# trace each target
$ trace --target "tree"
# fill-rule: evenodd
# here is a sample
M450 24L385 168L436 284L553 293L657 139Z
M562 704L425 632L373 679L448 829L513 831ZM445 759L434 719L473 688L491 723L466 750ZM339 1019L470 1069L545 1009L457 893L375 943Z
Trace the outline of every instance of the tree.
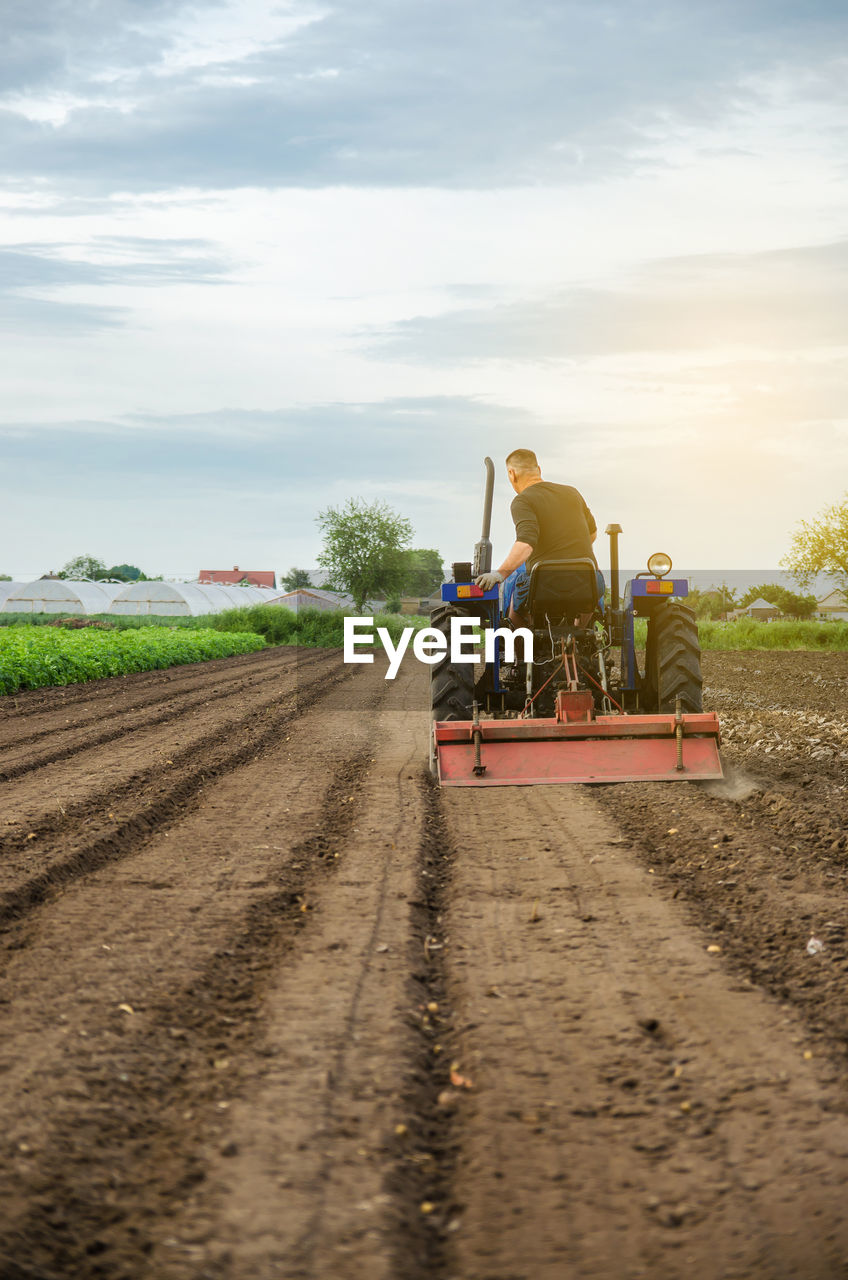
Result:
M696 618L703 619L710 619L719 617L722 610L722 594L714 589L704 590L694 587L690 587L686 599L686 603L695 613Z
M0 580L5 581L12 581L11 575L5 574L0 574Z
M317 515L317 522L324 535L324 545L318 557L318 564L329 573L331 589L345 589L353 598L357 609L361 611L367 599L379 593L387 593L401 591L407 570L404 553L412 536L412 527L408 519L399 515L384 503L377 501L370 504L358 499L351 499L340 509L330 507Z
M693 610L697 618L716 620L737 604L735 591L724 583L718 587L713 585L707 590L703 590L696 587L690 587L685 603Z
M808 587L820 572L834 579L842 590L848 592L848 491L842 501L824 509L816 519L809 521L801 521L792 535L790 551L780 563L803 588Z
M280 578L280 585L287 591L294 591L299 588L312 586L310 574L307 570L293 567L288 572Z
M815 613L817 601L814 595L799 595L777 584L767 583L752 587L744 595L740 603L740 608L745 608L756 600L761 598L774 605L786 615L797 618L809 618Z
M106 576L106 567L104 562L90 555L78 555L67 562L59 572L59 578L80 580L84 578L95 579Z
M435 549L417 549L411 548L404 552L407 575L404 588L409 594L425 597L429 596L444 582L444 570L442 556Z
M136 566L125 564L114 565L105 570L103 576L107 578L116 579L128 582L144 580L144 575L141 570Z

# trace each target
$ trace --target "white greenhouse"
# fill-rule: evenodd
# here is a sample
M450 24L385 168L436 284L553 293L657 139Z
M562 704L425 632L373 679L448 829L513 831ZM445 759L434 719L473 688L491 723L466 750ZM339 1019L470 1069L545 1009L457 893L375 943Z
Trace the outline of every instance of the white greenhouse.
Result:
M47 578L28 583L0 581L0 613L64 613L78 615L115 614L126 616L201 616L259 604L281 604L284 599L278 590L263 587L185 582L143 581L129 583L81 581Z
M322 611L354 610L354 599L349 594L311 587L301 587L277 597L273 602L298 613L303 610L314 609ZM369 603L369 608L373 606Z
M115 595L121 590L123 584L103 583L47 578L25 584L15 583L0 607L0 611L8 613L65 613L90 615L108 613Z
M110 613L120 615L197 616L218 613L228 609L250 606L260 603L277 603L277 594L263 588L180 582L144 581L126 584L112 602Z

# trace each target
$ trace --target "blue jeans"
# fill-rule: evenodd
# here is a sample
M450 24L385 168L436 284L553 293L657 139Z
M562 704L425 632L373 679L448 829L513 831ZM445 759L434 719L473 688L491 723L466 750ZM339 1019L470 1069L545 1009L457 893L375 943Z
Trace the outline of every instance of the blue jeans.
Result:
M511 606L520 614L527 601L529 590L529 575L526 570L526 563L523 563L506 578L503 584L502 603L502 613L507 616ZM602 572L598 569L596 573L600 613L604 613L604 604L605 582Z

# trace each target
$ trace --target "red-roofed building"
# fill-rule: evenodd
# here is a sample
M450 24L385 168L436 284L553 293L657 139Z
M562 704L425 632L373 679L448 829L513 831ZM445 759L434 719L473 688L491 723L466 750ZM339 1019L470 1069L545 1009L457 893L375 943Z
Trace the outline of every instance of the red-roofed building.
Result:
M197 581L201 584L220 583L218 584L264 586L276 588L276 577L274 571L264 571L244 570L236 566L231 570L200 570Z

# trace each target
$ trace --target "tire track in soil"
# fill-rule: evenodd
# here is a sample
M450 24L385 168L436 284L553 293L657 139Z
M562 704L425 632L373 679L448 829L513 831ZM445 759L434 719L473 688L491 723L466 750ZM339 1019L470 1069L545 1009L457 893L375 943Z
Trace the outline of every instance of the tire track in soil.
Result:
M446 921L455 851L439 802L439 790L428 773L421 775L422 829L417 854L418 896L410 904L409 978L410 1040L406 1050L408 1057L408 1084L402 1099L402 1111L409 1119L398 1146L397 1158L386 1179L386 1189L393 1201L394 1237L393 1263L395 1280L444 1280L452 1274L450 1235L455 1225L456 1202L453 1188L456 1154L452 1115L455 1098L451 1088L451 1063L454 1050L453 1019L446 973L446 952L450 945Z
M331 1133L341 1122L337 1100L348 1085L348 1059L357 1035L357 1025L361 1018L366 984L370 976L371 966L367 958L359 970L347 1005L342 1032L334 1049L331 1064L327 1071L327 1087L323 1092L317 1134ZM319 1140L321 1151L316 1180L318 1184L313 1208L293 1245L291 1258L299 1276L311 1277L326 1274L318 1257L318 1243L324 1235L330 1208L329 1201L332 1184L331 1171L336 1159L335 1143ZM368 936L369 951L373 952L384 921L392 861L386 857L378 873L379 885L373 923ZM403 788L398 774L396 781L397 815L403 812ZM416 767L408 756L401 771ZM396 816L394 834L397 839L401 834L400 824Z
M76 1065L83 1082L78 1096L105 1095L96 1108L72 1106L55 1121L44 1149L34 1206L14 1234L14 1255L26 1261L3 1272L4 1280L24 1280L34 1272L47 1278L73 1275L78 1280L148 1274L152 1228L204 1178L205 1163L197 1154L212 1106L227 1106L238 1090L238 1071L218 1071L223 1055L244 1053L261 1038L263 992L271 974L296 950L296 941L308 927L309 903L317 888L339 865L346 837L357 817L362 784L373 761L373 725L369 737L332 777L310 835L292 847L287 862L275 871L280 888L249 906L238 930L210 959L195 982L163 999L150 1011L147 1030L135 1035L127 1051L102 1067L81 1050Z
M399 1119L411 1131L407 1079L418 1054L417 1028L425 1011L410 983L410 959L419 971L423 950L410 942L410 917L420 898L416 856L422 823L421 759L426 750L426 718L399 713L388 706L376 724L377 744L356 823L345 838L343 873L327 883L291 963L275 974L265 992L264 1068L255 1060L241 1098L227 1114L239 1149L226 1159L215 1146L206 1149L207 1180L188 1201L170 1241L159 1241L154 1258L171 1280L198 1275L231 1280L277 1277L391 1280L416 1273L412 1250L398 1238L398 1218L408 1216L405 1203L398 1212L391 1176L403 1154L418 1154L395 1130ZM179 1265L163 1246L184 1249L191 1257Z
M734 802L700 788L659 797L648 785L634 784L624 796L599 796L599 801L625 832L637 856L686 906L694 923L705 929L736 972L777 999L792 1005L805 1018L810 1034L829 1048L848 1082L848 902L845 897L847 875L826 843L823 848L815 834L787 842L787 823L766 812L760 795ZM812 935L825 943L821 955L809 956L806 945Z
M461 858L456 864L450 913L451 953L448 975L453 1000L467 1021L456 1033L475 1080L475 1090L457 1113L459 1226L452 1239L462 1280L622 1280L630 1277L830 1279L848 1266L843 1190L848 1149L844 1099L827 1060L805 1059L802 1029L763 995L727 977L699 934L635 859L585 789L544 787L535 789L444 793L443 802Z
M129 801L130 813L119 823L102 822L106 832L86 841L70 855L49 863L45 870L0 895L0 929L14 923L74 881L97 870L109 863L135 854L166 825L182 816L191 805L196 805L206 787L275 744L281 732L335 686L349 679L351 671L344 669L327 680L320 669L308 687L285 691L267 705L275 710L272 720L235 750L230 747L235 727L231 722L199 739L183 752L174 752L170 764L154 767L95 797L97 807L117 809L123 801ZM57 840L77 829L80 819L90 814L93 799L89 796L80 806L69 805L60 818L50 817L32 825L37 838ZM0 857L11 849L34 853L26 838L11 839L0 840ZM182 774L174 784L158 788L155 799L144 800L156 784L170 778L174 772Z
M428 871L444 860L444 834L425 836L422 825L427 788L420 785L420 762L426 750L426 720L388 712L376 723L378 746L364 781L355 824L343 836L339 873L325 882L313 911L300 918L299 944L283 967L275 963L262 992L262 1027L239 1096L227 1111L233 1143L210 1142L200 1159L208 1176L188 1193L167 1239L160 1231L148 1264L150 1274L169 1277L328 1277L414 1277L423 1267L419 1245L403 1235L407 1219L420 1229L419 1191L409 1195L396 1185L395 1170L431 1155L438 1146L430 1133L417 1142L414 1108L429 1082L404 1083L410 1072L420 1070L422 1037L432 1051L433 1029L422 1036L422 1021L436 1022L425 1006L421 972L426 942L433 961L440 953L433 926L443 929L425 877L419 877L419 853ZM325 995L313 1008L303 980ZM405 1120L410 1137L399 1138L392 1121ZM412 839L413 860L402 851L404 835ZM432 1195L432 1172L421 1185ZM430 912L422 915L425 895L430 899ZM438 1213L426 1225L438 1229ZM340 935L339 908L346 922Z
M596 791L598 801L620 824L641 861L685 903L693 922L707 930L729 968L803 1017L811 1043L822 1046L848 1085L848 851L844 812L848 768L837 752L821 760L819 743L810 741L809 713L825 712L843 734L848 727L848 655L840 653L705 653L704 668L720 719L738 726L749 717L755 728L751 734L734 733L721 749L729 779L723 784L686 785L638 784ZM776 717L780 725L779 750L767 753L761 748ZM812 935L824 942L822 953L810 957L805 946Z
M0 783L14 780L47 766L78 755L82 751L115 742L139 730L159 727L179 720L191 711L217 703L247 690L252 693L280 678L280 666L271 670L238 678L216 690L191 689L175 694L169 692L167 702L163 704L161 696L149 700L144 709L134 706L116 708L109 718L120 722L112 727L100 729L95 734L80 737L86 730L103 724L103 715L97 715L86 721L45 728L37 734L23 739L4 734L4 762L0 772ZM46 737L54 744L58 736L68 739L64 745L56 746L34 758L8 763L10 747L16 751L36 745ZM281 664L283 673L293 666L298 679L303 670L316 666L331 665L336 655L321 654L314 659L287 660ZM150 706L161 708L146 717L142 711Z

